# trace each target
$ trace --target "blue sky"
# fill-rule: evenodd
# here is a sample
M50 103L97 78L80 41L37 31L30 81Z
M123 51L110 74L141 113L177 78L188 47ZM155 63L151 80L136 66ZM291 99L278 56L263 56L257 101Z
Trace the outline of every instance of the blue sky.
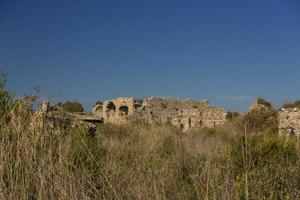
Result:
M247 109L253 98L262 96L272 101L276 106L286 101L299 100L300 75L300 1L296 0L205 0L170 0L78 0L74 1L68 0L0 0L0 69L8 73L8 88L19 96L32 93L34 86L42 85L41 95L53 101L67 100L80 101L88 110L96 101L119 96L132 96L140 98L151 96L161 96L181 98L208 98L214 105L223 106L228 109L242 111Z

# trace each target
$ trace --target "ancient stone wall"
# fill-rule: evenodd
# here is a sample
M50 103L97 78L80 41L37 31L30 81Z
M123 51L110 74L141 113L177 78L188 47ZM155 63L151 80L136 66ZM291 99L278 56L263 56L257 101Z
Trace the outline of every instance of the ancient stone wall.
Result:
M108 122L118 124L125 123L127 120L129 116L133 115L133 114L136 110L139 105L140 107L139 101L132 98L133 97L126 98L128 97L120 97L112 100L108 100L104 101L103 106L102 116L105 122Z
M101 115L103 118L104 122L119 124L125 123L129 120L138 121L150 124L164 124L169 123L184 130L194 127L214 127L225 122L226 118L226 113L224 109L210 106L208 100L200 101L190 99L184 100L152 97L144 100L139 100L131 98L122 97L111 100L108 100L103 103L102 111L95 111L101 107L93 108L93 113Z
M99 118L103 118L103 104L99 104L95 105L92 109L92 115Z
M82 114L70 113L65 111L59 110L57 110L50 106L49 102L45 101L41 106L39 110L38 110L32 115L30 124L30 128L33 129L38 129L51 128L69 130L73 128L78 127L84 126L89 128L89 134L91 134L96 131L96 125L102 123L103 123L103 121L102 117L95 116L91 115L86 114L88 113Z
M291 135L295 135L300 136L300 109L298 108L282 108L279 112L278 117L279 115L279 134L284 135L286 134Z

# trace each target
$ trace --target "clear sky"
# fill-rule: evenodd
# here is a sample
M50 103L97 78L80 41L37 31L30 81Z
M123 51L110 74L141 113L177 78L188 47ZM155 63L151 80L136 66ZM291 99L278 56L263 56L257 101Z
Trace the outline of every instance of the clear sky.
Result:
M238 111L246 110L253 98L261 96L271 100L276 106L286 101L299 100L300 76L300 0L294 0L144 0L0 0L0 69L8 73L8 88L19 95L32 93L34 86L42 85L41 95L54 101L66 100L79 101L88 109L97 101L120 96L132 96L140 98L151 96L161 96L181 98L207 98L215 105Z

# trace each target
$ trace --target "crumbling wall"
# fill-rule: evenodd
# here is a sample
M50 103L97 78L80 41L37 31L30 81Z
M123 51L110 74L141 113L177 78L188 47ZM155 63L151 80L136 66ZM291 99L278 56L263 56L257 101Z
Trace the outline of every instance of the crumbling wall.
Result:
M227 113L223 108L209 107L207 107L203 112L203 117L202 115L203 121L203 122L202 126L207 127L213 127L221 125L226 121L226 117Z
M102 115L105 123L106 122L117 124L125 123L129 120L138 121L150 124L164 124L169 123L181 129L186 130L193 127L214 127L223 123L226 119L226 113L224 109L212 107L209 104L207 100L200 101L189 99L185 100L175 99L170 99L153 97L143 100L139 100L121 97L113 100L108 100L103 103Z
M115 123L118 124L125 123L127 120L128 116L132 115L132 114L136 108L135 107L135 101L132 97L126 98L128 97L120 97L112 100L108 100L104 101L103 106L103 118L105 122Z
M98 124L103 123L103 118L89 115L87 113L83 114L79 114L71 113L65 111L59 110L57 110L50 106L49 102L45 101L46 102L43 102L39 110L38 110L32 115L30 124L30 128L34 130L37 129L51 128L69 130L76 127L81 127L83 126L88 127L89 134L93 134L96 130L97 123Z
M288 134L289 135L295 135L300 136L300 109L298 108L282 108L279 112L278 114L279 118L279 134L284 135Z
M103 104L99 104L95 105L92 109L92 115L96 117L102 118L103 116Z

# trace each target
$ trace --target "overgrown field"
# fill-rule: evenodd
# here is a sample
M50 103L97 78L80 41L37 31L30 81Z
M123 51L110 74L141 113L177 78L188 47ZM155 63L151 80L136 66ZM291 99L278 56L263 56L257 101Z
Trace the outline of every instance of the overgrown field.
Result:
M0 94L0 199L144 199L291 199L300 199L300 152L298 139L293 137L286 138L278 136L276 132L276 117L273 111L253 113L231 119L222 127L214 129L196 129L184 133L170 126L152 126L141 124L130 124L122 126L107 125L100 125L97 129L95 136L90 136L85 127L75 128L67 131L63 129L56 129L46 126L37 128L30 125L33 112L29 109L34 99L28 97L23 100L14 100L4 88L3 82Z

